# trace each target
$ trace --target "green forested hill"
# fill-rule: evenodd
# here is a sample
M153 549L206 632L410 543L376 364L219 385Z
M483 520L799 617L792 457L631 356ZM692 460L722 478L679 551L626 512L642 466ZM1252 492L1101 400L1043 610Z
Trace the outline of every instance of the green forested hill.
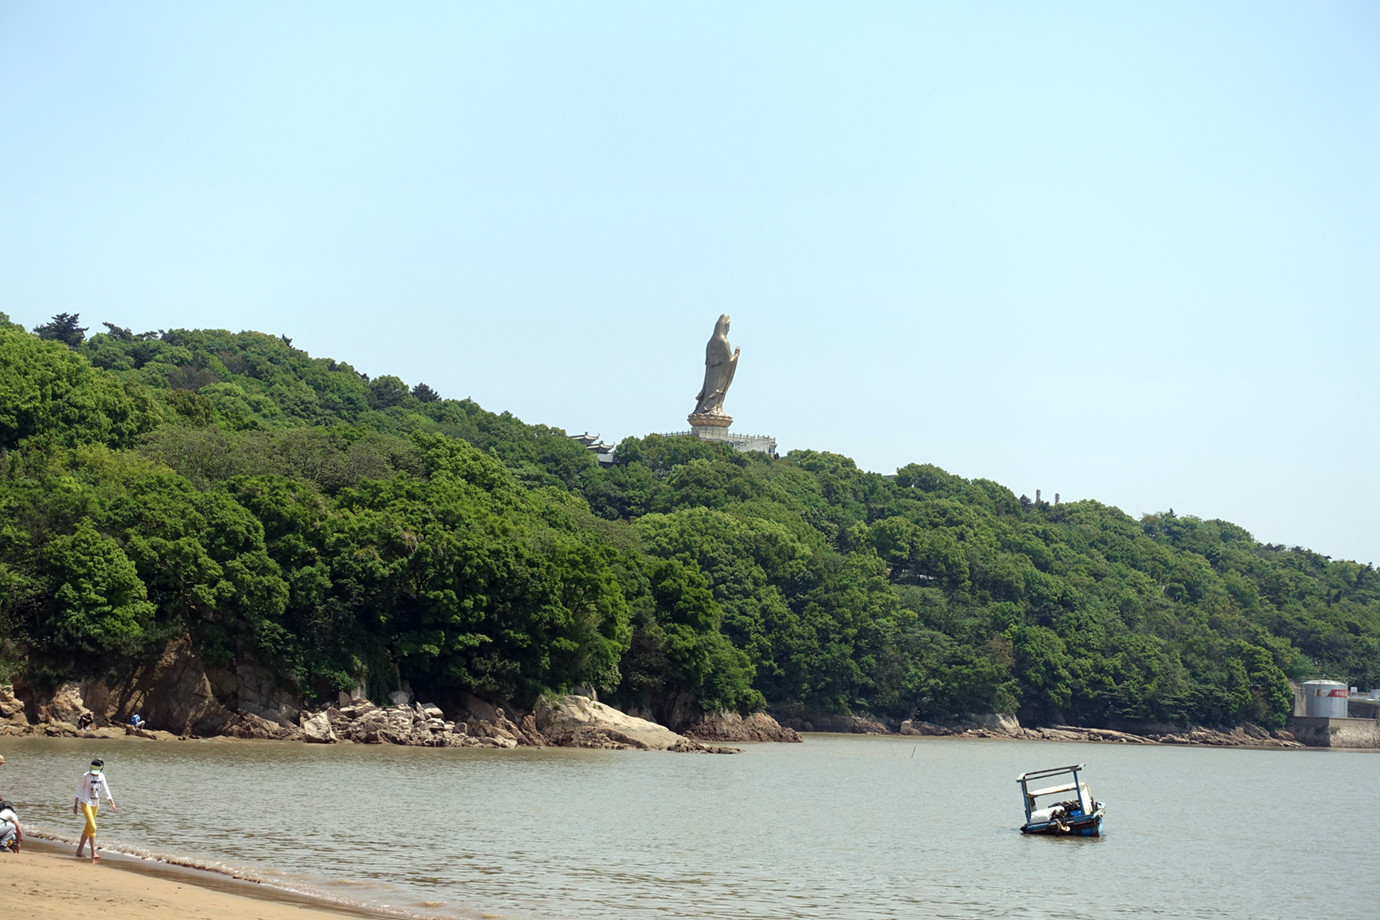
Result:
M403 681L437 700L465 691L524 707L543 691L590 684L612 703L645 707L667 719L687 709L772 707L941 720L987 711L1016 712L1026 721L1103 725L1115 719L1279 726L1292 703L1287 681L1327 675L1366 688L1380 683L1380 575L1369 566L1331 560L1303 549L1260 545L1235 524L1164 513L1137 520L1097 502L1034 503L989 480L967 480L924 463L903 467L894 479L860 471L847 457L799 449L778 460L688 438L627 438L607 470L566 434L386 376L369 380L341 362L310 357L279 337L208 330L135 334L115 326L90 337L66 314L31 334L0 316L0 672L38 684L85 674L126 672L184 634L211 663L249 658L269 665L309 700L364 682L380 695Z

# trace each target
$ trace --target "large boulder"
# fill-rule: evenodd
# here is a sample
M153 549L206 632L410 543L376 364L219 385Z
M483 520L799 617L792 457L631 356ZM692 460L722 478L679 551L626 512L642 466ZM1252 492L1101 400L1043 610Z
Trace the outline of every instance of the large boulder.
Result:
M67 681L58 687L46 704L39 707L40 722L62 722L76 725L80 716L86 709L83 686L76 681Z
M1028 736L1015 716L999 713L975 714L958 724L966 734L981 737L1023 738Z
M11 685L0 686L0 734L16 734L24 732L28 729L29 725L24 703L18 699Z
M548 743L556 746L678 751L705 750L704 746L688 739L659 724L632 716L583 696L568 695L555 698L542 697L538 701L533 714L537 729Z
M302 712L300 727L304 741L311 743L334 743L339 740L334 733L330 720L325 712L310 714Z

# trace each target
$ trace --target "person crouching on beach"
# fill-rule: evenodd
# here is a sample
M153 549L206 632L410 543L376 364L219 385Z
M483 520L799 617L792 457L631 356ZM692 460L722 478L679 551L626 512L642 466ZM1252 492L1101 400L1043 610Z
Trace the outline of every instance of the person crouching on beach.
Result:
M91 761L91 769L83 775L78 785L73 810L73 814L84 814L85 824L76 852L78 858L82 857L84 849L89 841L91 863L98 861L96 841L97 828L96 819L100 797L103 793L113 811L118 811L103 771L103 760L98 758Z
M22 828L12 803L0 798L0 852L19 852L23 839L23 833Z

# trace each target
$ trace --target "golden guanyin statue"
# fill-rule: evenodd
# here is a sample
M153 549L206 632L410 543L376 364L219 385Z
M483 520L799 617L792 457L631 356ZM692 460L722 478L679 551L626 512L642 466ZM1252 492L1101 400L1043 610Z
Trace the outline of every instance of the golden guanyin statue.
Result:
M729 314L722 314L716 323L714 332L706 347L705 373L703 385L697 397L697 405L689 420L694 424L726 425L723 419L730 421L723 411L724 398L733 379L739 354L739 349L731 349L727 336L730 324Z

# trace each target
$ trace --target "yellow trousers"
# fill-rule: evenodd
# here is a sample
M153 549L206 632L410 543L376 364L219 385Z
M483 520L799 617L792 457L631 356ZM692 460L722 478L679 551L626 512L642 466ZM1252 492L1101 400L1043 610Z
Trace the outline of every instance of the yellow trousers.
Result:
M94 838L97 833L96 814L97 816L98 806L83 803L81 807L86 823L83 833L84 836Z

